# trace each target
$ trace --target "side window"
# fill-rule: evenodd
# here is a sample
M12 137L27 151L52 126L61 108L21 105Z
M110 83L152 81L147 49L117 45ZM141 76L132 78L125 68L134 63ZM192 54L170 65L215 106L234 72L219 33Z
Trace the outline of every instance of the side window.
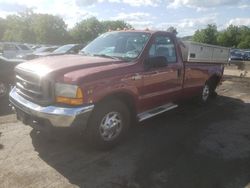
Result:
M17 45L16 48L17 48L17 46L22 50L31 50L25 45L19 44L21 45Z
M74 50L76 52L74 53L79 53L79 52L82 48L81 49L81 45L77 46L76 46Z
M76 45L76 49L75 52L78 53L79 53L79 52L83 47L83 45L78 45L77 47Z
M177 60L176 55L175 45L174 44L170 37L166 36L157 36L149 51L149 55L150 57L163 56L167 58L168 63L176 63Z
M78 51L78 46L75 46L69 51L73 53L78 53L79 49Z
M17 47L13 44L4 44L4 50L9 51L13 51L17 50Z

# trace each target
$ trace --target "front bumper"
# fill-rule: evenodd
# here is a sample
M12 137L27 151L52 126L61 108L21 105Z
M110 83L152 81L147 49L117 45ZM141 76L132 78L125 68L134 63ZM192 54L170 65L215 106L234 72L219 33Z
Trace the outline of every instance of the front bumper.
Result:
M14 87L11 91L9 95L9 99L11 103L16 109L16 110L20 111L31 119L35 119L34 120L38 119L47 120L54 127L72 127L76 126L80 123L82 127L82 128L86 127L88 120L89 117L94 108L94 105L87 105L79 107L75 107L67 108L55 106L47 106L45 107L41 106L29 101L21 96L17 93L17 89Z

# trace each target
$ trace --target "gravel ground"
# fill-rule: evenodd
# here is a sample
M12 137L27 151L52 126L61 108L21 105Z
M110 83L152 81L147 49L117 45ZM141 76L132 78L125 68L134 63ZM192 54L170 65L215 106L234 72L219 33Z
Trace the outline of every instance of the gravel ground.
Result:
M192 102L182 105L176 109L146 121L133 128L125 141L119 146L110 151L102 152L94 150L87 145L80 135L70 133L56 134L54 139L49 138L16 121L14 114L11 114L11 110L1 103L0 112L0 187L26 187L73 187L96 188L160 188L164 187L177 188L183 187L188 188L237 188L250 187L250 79L231 76L225 76L225 80L218 90L219 97L206 106L199 106Z

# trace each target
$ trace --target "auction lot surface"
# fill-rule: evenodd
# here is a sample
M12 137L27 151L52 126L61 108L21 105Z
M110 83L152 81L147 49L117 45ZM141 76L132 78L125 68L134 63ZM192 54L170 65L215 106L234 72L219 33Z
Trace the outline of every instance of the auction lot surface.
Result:
M250 187L250 78L243 78L228 76L217 91L219 95L213 102L204 107L191 102L176 109L144 122L132 129L126 141L111 151L101 152L88 147L80 135L70 134L55 135L54 139L47 138L21 123L16 121L15 116L1 104L0 131L0 187L56 187L113 188L159 188L163 187L176 188L231 188Z

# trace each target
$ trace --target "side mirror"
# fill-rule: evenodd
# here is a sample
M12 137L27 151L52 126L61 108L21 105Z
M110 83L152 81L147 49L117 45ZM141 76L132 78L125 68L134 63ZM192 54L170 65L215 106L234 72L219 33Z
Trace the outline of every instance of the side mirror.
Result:
M165 67L166 67L168 62L166 58L167 57L162 56L158 56L154 57L150 57L145 60L144 65L146 69L154 68Z

